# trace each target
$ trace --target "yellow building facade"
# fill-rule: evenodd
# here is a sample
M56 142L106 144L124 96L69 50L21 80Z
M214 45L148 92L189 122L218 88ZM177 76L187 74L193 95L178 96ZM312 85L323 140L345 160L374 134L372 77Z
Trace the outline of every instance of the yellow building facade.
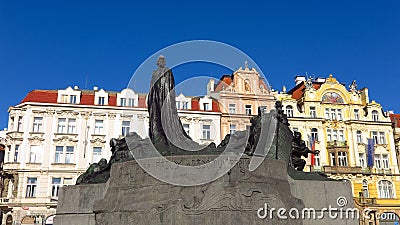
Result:
M310 156L307 160L306 170L323 172L333 179L345 179L352 183L355 205L361 209L369 208L374 216L369 219L361 219L359 224L394 224L389 218L397 218L400 213L400 177L392 125L389 113L384 112L381 105L373 100L369 100L368 88L358 89L355 80L348 88L331 75L327 78L321 78L313 79L300 76L296 77L296 86L289 91L274 92L276 99L282 101L292 130L301 132L304 140L316 139L315 149L320 151L320 155L314 158L312 166ZM368 139L372 139L373 143L372 165L368 161ZM384 214L385 219L379 221L379 215Z

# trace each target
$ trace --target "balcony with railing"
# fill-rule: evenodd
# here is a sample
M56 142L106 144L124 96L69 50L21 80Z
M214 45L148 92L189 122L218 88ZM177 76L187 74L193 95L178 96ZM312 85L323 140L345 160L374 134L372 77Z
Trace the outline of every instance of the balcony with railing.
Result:
M347 141L339 141L335 140L333 141L328 141L327 144L327 148L333 148L340 147L347 148L348 146L348 145Z
M363 172L363 168L358 166L353 167L349 166L324 166L322 172L326 173L341 174L362 174Z

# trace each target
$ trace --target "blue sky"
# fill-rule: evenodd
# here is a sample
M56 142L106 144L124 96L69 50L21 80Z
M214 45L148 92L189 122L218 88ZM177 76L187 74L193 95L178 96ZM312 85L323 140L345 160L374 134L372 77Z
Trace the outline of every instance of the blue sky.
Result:
M355 79L361 87L369 87L371 97L382 104L385 110L394 110L399 113L398 87L400 70L400 1L261 1L257 2L243 1L237 3L232 1L202 1L179 2L171 1L112 2L106 1L0 1L0 73L3 93L0 98L0 128L6 127L9 106L17 104L32 89L57 89L76 85L90 89L95 85L108 90L121 90L126 86L137 67L148 57L159 50L172 44L187 40L204 39L223 42L242 50L254 60L262 70L273 88L280 89L284 85L291 89L295 75L308 73L317 77L332 74L341 81L348 84ZM176 67L175 75L178 82L192 76L201 74L217 77L229 70L213 65L198 64Z

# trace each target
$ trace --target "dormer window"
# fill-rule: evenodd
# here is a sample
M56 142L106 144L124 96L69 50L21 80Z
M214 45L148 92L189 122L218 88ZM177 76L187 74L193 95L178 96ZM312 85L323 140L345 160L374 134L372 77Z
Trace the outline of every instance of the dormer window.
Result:
M132 98L121 98L120 101L120 106L131 107L135 106L134 105L134 99Z
M68 89L58 91L58 98L57 102L61 103L72 104L79 104L80 102L80 97L81 93L79 90L75 90L70 87L66 88Z
M210 110L209 103L203 103L204 112L205 111L206 111Z
M77 96L75 95L70 95L70 102L68 103L75 104L76 104Z
M98 105L105 105L105 97L99 97L98 100Z
M372 120L374 121L378 121L378 111L374 110L372 112Z

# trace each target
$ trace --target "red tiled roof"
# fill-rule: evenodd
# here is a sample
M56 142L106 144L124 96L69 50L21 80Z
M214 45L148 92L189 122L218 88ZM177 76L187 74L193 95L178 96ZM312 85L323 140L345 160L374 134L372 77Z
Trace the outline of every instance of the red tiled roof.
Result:
M395 127L400 128L400 114L390 114L390 118L392 122L397 122L395 125Z
M224 88L222 87L226 87L230 85L231 85L232 81L232 75L223 75L217 84L215 88L215 91L220 91Z
M305 86L304 82L302 82L296 86L287 93L290 94L291 94L294 99L298 100L303 97L305 90ZM313 85L314 89L318 90L321 87L322 83L317 82L313 82Z
M29 92L21 102L21 103L32 102L45 103L49 103L58 104L57 100L58 96L57 90L34 90ZM79 105L95 105L95 96L94 91L82 91ZM147 108L146 95L140 94L138 97L138 108ZM113 93L109 93L108 106L117 106L117 94ZM192 106L191 111L200 111L199 98L192 98ZM220 112L219 109L218 103L214 98L212 101L212 112Z

